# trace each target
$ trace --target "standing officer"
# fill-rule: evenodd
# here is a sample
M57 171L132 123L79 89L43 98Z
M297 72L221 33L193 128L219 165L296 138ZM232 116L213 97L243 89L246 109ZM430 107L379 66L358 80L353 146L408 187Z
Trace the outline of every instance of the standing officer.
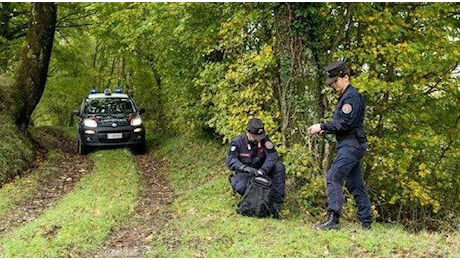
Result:
M365 153L366 147L366 139L363 125L365 110L365 105L363 99L356 89L350 83L350 69L344 61L338 61L328 65L325 69L328 74L326 83L331 86L340 93L340 96L331 122L314 124L308 128L310 134L318 133L322 135L329 133L335 134L337 141L337 153L326 176L328 193L328 217L326 221L315 225L315 228L327 230L330 229L340 229L339 218L341 214L344 199L343 192L343 182L346 181L346 187L352 193L357 204L358 209L357 214L363 229L370 229L372 221L371 208L369 197L364 184L361 168L361 159Z
M257 118L251 118L248 122L247 132L232 139L230 148L227 157L226 162L229 169L234 172L229 179L233 190L241 195L244 195L248 183L253 176L267 176L272 179L273 191L273 205L274 217L279 218L278 213L284 200L285 194L285 167L278 159L278 154L273 144L265 132L264 126L261 120Z

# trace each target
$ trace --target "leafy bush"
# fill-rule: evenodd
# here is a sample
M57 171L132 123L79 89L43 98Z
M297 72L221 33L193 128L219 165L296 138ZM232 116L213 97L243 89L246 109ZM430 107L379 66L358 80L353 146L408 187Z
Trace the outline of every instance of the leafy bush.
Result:
M222 141L226 142L246 129L247 121L250 117L259 117L264 121L265 127L274 141L280 140L280 136L277 130L277 122L280 116L276 99L274 91L272 72L275 61L275 56L271 44L251 42L260 37L266 37L265 33L268 28L263 27L260 22L267 18L257 9L247 8L243 5L238 7L236 11L232 11L233 17L226 22L222 23L219 29L219 42L214 46L209 47L208 52L217 52L222 51L226 53L221 60L214 62L208 62L200 74L199 78L194 81L201 90L201 104L207 111L205 124L224 137ZM250 28L252 24L261 24L261 28L254 30ZM242 30L247 32L242 34Z

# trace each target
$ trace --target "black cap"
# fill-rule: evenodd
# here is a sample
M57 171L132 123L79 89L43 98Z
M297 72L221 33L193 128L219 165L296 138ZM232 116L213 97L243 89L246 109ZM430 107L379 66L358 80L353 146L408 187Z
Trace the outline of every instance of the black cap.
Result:
M326 81L326 85L327 83L328 85L334 82L339 76L343 76L350 73L349 67L347 65L345 61L337 61L333 63L332 63L325 67L326 72L328 73Z
M249 132L257 139L261 139L265 138L266 135L263 123L260 119L256 118L251 118L248 123L248 132Z

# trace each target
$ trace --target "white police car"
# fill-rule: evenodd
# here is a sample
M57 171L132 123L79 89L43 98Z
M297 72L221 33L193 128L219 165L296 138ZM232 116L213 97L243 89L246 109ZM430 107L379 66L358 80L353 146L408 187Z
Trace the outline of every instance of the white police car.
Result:
M78 151L80 155L85 155L94 148L101 147L129 147L136 153L144 153L146 145L145 142L145 129L140 115L146 111L143 109L138 109L132 98L123 92L118 86L113 94L110 89L105 89L104 93L99 93L93 88L90 93L82 102L79 110L74 110L73 113L79 117L79 121L77 125L78 139Z

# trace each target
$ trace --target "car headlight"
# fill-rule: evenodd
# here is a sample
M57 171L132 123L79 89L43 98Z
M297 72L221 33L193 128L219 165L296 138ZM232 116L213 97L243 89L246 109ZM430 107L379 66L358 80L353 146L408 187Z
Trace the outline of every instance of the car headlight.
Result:
M97 127L97 122L95 120L91 119L85 119L83 123L84 123L84 126L89 127L93 127L93 128Z
M142 123L142 121L140 117L135 117L137 118L133 118L130 123L132 127L133 126L140 126Z

